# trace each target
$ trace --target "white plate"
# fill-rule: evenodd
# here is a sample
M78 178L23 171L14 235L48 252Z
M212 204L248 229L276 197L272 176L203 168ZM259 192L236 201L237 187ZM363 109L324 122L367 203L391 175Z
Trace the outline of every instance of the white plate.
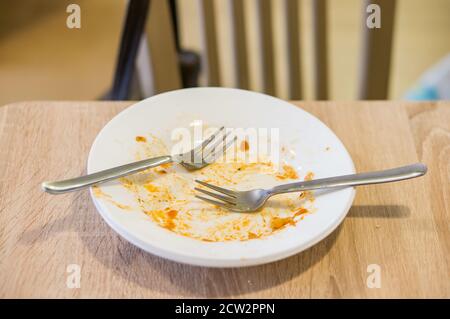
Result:
M90 151L88 162L88 174L104 169L123 164L134 160L135 136L151 133L161 138L169 146L174 142L170 140L171 130L178 127L188 127L192 121L199 120L216 125L224 125L228 127L249 127L280 128L280 143L294 149L296 156L294 165L302 177L309 171L313 171L315 178L354 173L354 166L351 158L342 143L330 129L315 117L288 102L262 94L243 90L222 88L195 88L174 91L154 96L133 105L119 114L106 125L97 136ZM91 188L91 195L97 209L108 224L118 233L131 243L150 253L179 262L196 265L215 267L237 267L261 264L278 260L298 253L317 243L328 235L339 225L346 215L352 203L355 192L352 187L340 190L317 195L314 204L316 210L294 226L288 227L267 237L245 241L207 242L179 235L157 225L139 209L123 210L119 208L110 201L94 195ZM101 189L117 202L132 206L134 199L117 181L101 185Z

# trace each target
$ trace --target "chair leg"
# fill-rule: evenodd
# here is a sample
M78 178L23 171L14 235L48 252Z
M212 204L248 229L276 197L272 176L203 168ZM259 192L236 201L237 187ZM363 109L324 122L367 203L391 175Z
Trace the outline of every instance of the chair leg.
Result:
M197 87L201 64L200 55L196 52L188 50L184 50L181 48L179 32L178 27L178 17L176 5L176 0L170 0L169 3L174 32L176 49L178 53L178 57L183 87Z
M128 7L119 50L114 78L111 93L110 91L109 99L114 100L125 100L129 98L136 57L149 10L150 0L129 0Z
M199 86L198 80L201 66L201 62L199 54L197 52L186 50L182 50L178 53L179 65L180 63L181 72L182 84L184 88L195 87Z

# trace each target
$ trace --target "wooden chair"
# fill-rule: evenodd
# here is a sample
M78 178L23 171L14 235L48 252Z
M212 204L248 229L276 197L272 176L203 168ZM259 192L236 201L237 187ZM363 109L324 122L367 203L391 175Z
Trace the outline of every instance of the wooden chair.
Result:
M174 1L158 0L129 0L128 10L124 27L113 86L110 99L126 99L143 97L196 84L199 61L193 52L183 53L179 45ZM395 7L396 0L362 0L366 6L373 3L381 6L382 18L382 27L378 29L370 29L366 27L366 15L361 16L364 24L362 56L360 64L359 89L358 99L387 99L388 89ZM319 100L329 99L328 60L329 53L327 42L327 0L308 0L313 2L312 8L314 41L314 84L315 98ZM302 82L299 5L301 0L285 0L285 16L288 58L289 98L298 100L303 98ZM202 30L204 63L201 67L206 69L208 86L222 86L219 64L216 21L214 6L215 0L199 0L200 4ZM271 13L271 0L257 0L262 67L263 89L265 93L277 96L276 89L274 43ZM245 26L245 8L242 0L230 0L232 11L231 20L235 68L237 76L235 87L249 89L248 41ZM140 92L140 96L133 95L137 87Z

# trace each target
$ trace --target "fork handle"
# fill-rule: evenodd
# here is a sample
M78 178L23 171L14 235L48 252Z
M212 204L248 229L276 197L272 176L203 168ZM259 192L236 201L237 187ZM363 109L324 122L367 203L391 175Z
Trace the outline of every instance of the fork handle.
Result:
M60 194L78 190L87 187L106 182L121 177L139 172L149 168L155 167L164 164L169 163L173 161L171 156L161 156L131 163L97 172L87 175L75 178L60 181L46 182L42 182L42 189L47 192L53 194Z
M294 192L319 189L345 187L346 186L356 186L363 185L384 183L414 178L424 175L427 171L426 165L419 163L387 170L371 172L346 175L319 179L276 186L270 191L271 195Z

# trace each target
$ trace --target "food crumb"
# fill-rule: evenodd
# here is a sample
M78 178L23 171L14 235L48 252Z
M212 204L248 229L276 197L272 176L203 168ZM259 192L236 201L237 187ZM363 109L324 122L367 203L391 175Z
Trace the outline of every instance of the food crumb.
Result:
M147 142L147 139L145 137L141 136L136 136L135 139L137 142Z
M127 205L122 204L114 202L112 203L115 205L119 208L123 210L131 210L131 207Z
M144 185L145 189L149 192L158 192L159 190L159 188L155 186L150 183L148 183Z
M294 216L297 216L302 215L308 213L308 210L305 208L302 207L300 208L296 211Z
M255 239L259 237L259 236L255 234L252 232L248 232L248 239Z
M305 177L304 180L307 181L311 181L314 177L314 173L312 172L308 172Z
M279 179L296 179L298 178L298 174L297 173L293 167L289 165L283 165L284 174L278 174L276 177Z
M169 219L165 222L165 226L164 224L165 228L167 228L169 230L173 230L175 227L175 222L174 224L173 220Z
M277 230L284 227L288 224L294 224L295 226L295 223L291 217L283 218L277 217L273 217L271 221L271 227L273 230Z
M176 218L176 217L178 213L179 212L175 210L171 210L167 212L168 217L174 219L172 218Z

